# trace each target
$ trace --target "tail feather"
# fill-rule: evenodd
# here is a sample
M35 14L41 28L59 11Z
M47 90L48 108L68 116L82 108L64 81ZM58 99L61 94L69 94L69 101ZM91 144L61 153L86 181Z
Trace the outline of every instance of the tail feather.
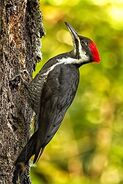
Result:
M40 135L43 135L41 131L40 133L40 129L38 129L37 136L38 137L36 143L35 147L35 151L34 156L35 154L33 162L34 164L37 160L38 162L38 160L42 154L45 146L44 147L44 143L43 145L45 137ZM40 140L39 138L40 136Z
M17 159L15 163L16 166L17 163L21 163L21 162L25 164L26 165L31 157L31 156L35 154L35 150L37 137L38 132L36 131L31 137L21 152Z
M38 161L44 150L44 147L38 146L37 149L36 153L35 151L35 156L33 162L34 163Z
M21 174L26 170L26 166L28 165L28 162L32 155L33 156L35 154L37 141L38 139L38 131L36 131L31 137L21 152L17 159L15 163L15 168L13 176L13 184L16 184L18 180L19 179Z

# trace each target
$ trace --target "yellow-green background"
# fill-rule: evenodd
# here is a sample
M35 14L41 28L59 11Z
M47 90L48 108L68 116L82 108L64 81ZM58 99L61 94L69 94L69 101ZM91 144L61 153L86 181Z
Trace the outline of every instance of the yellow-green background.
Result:
M46 62L49 58L72 49L72 44L70 35L64 24L64 21L69 21L80 34L89 37L95 41L99 50L101 57L101 64L92 64L86 65L80 68L81 77L78 91L75 100L67 113L60 129L53 139L48 145L45 150L36 167L36 166L32 166L32 172L31 177L34 184L123 184L123 0L40 0L40 4L43 16L43 21L46 32L46 36L42 40L43 61L37 65L36 75L44 62Z

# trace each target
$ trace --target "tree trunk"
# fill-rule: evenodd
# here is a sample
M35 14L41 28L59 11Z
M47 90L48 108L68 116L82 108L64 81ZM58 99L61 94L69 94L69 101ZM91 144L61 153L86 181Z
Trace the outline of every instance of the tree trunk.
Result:
M30 123L32 116L32 110L29 106L26 100L26 96L24 94L25 90L20 78L16 77L20 72L26 69L30 76L34 68L37 61L41 59L40 48L40 39L44 34L42 23L42 18L39 9L39 5L38 0L0 0L0 80L0 112L0 161L0 184L12 184L12 179L14 167L14 163L19 154L26 143L29 137ZM26 172L27 181L23 181L20 183L31 183Z

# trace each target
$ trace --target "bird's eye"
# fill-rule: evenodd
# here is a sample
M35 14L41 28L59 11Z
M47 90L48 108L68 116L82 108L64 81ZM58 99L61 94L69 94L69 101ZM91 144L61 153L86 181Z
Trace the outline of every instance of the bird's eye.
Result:
M83 43L87 46L88 46L88 43L86 42Z
M88 43L84 41L82 41L82 44L86 46L88 46Z

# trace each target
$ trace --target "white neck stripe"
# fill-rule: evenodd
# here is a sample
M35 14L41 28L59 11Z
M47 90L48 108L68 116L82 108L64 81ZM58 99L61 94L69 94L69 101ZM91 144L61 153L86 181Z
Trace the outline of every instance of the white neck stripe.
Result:
M76 63L77 59L76 59L69 57L70 58L65 58L57 59L58 62L56 63L47 70L47 72L43 73L43 76L48 76L49 72L50 72L58 65L63 64L67 64Z
M56 63L52 66L44 73L41 75L46 76L48 76L49 72L50 72L58 65L63 64L67 65L65 64L81 64L82 63L82 59L77 59L69 57L67 58L63 57L65 58L57 59L58 62ZM88 59L87 54L86 56L83 52L82 55L83 53L82 57L84 61L87 61Z

